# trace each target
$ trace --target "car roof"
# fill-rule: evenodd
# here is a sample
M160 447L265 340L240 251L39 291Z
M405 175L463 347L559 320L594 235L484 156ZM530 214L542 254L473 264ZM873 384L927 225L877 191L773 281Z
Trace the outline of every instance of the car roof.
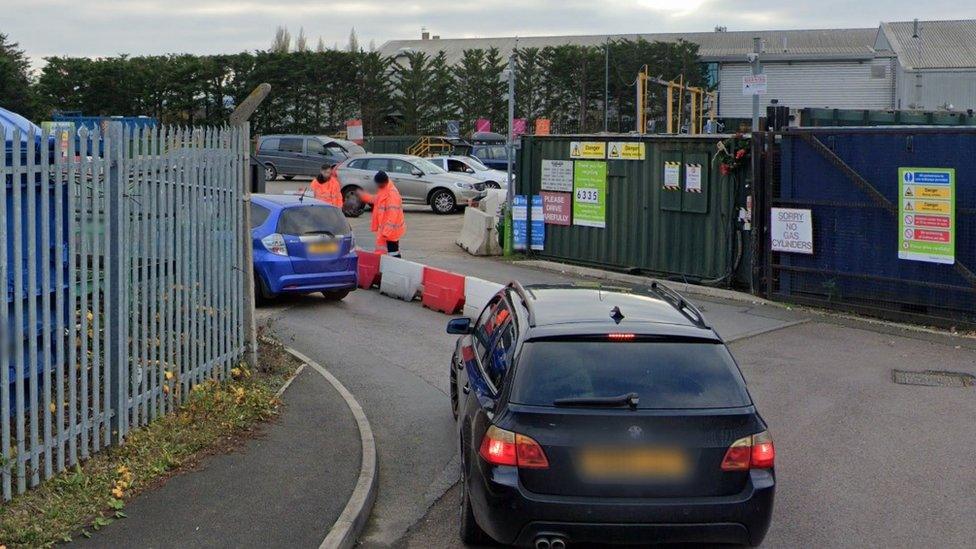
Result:
M421 157L419 157L412 155L389 153L366 153L354 157L354 159L382 158L389 158L400 159L408 161L417 159Z
M251 194L252 201L260 205L270 208L282 208L302 206L312 206L335 207L323 202L315 200L310 194L306 194L304 198L300 195L259 194Z
M705 322L696 309L675 292L655 282L656 291L613 286L585 285L531 285L524 288L532 318L528 338L619 332L635 333L641 335L657 335L702 338L720 340L718 336ZM614 318L615 311L620 311L622 317Z

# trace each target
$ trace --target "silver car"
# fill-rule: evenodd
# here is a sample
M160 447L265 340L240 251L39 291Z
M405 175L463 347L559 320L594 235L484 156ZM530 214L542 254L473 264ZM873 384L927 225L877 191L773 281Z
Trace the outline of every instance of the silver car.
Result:
M456 211L470 202L479 200L485 196L485 183L467 174L450 173L427 160L416 156L393 154L369 154L348 159L339 166L338 173L346 203L344 209L347 215L354 216L359 215L363 208L355 197L358 189L373 193L377 190L373 178L378 171L385 171L394 182L402 197L405 204L428 204L436 214L448 214Z
M455 156L437 156L427 159L433 163L449 172L465 174L475 178L485 183L486 188L501 189L507 189L507 172L490 168L474 157L454 155Z

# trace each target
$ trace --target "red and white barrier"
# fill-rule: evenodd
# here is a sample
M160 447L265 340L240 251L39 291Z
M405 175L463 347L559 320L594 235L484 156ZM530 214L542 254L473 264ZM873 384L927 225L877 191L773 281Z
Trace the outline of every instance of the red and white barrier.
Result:
M367 289L380 284L381 275L380 268L380 259L382 253L363 250L356 250L358 258L357 277L358 286L363 289Z
M412 301L420 291L423 279L424 265L383 254L380 258L380 271L381 275L380 292L385 295L406 301Z
M465 278L465 298L463 310L463 315L473 320L476 319L492 297L505 286L475 277L469 276Z
M422 292L422 305L428 308L452 315L460 312L465 302L465 277L443 270L425 266L423 271Z

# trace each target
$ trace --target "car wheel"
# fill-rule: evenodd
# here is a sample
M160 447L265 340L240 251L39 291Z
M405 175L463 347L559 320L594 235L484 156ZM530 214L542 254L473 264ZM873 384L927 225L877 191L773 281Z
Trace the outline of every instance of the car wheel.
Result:
M453 213L457 207L457 201L453 194L449 191L441 189L434 192L430 199L430 204L433 210L436 214L443 215Z
M459 416L459 396L457 386L457 378L458 380L456 358L452 357L450 369L450 397L452 412L455 422Z
M366 207L358 197L357 193L360 189L354 186L350 186L342 190L344 200L342 209L345 216L354 218L362 215Z
M475 520L467 487L466 472L466 466L462 457L461 486L460 519L460 538L463 543L469 545L495 545L494 540L488 536Z
M265 165L265 177L266 181L273 181L277 179L278 173L276 168L273 164L269 163Z
M254 276L255 286L254 290L255 294L255 306L262 307L268 305L273 300L274 296L268 289L266 284L261 276L256 272Z
M485 183L485 187L489 189L501 189L501 187L499 183L493 181L489 181Z
M283 178L284 180L289 181L293 180L295 176L293 175L284 175Z
M323 291L322 293L324 297L327 301L340 301L344 299L350 292L350 290L340 290L338 291Z

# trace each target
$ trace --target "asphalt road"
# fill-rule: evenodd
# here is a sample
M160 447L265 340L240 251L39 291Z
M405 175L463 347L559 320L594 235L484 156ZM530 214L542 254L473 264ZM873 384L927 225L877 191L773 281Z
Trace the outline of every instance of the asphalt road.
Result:
M715 327L729 341L777 444L779 483L774 521L765 545L772 547L922 547L965 547L976 538L976 472L972 466L976 439L976 392L971 388L901 386L891 382L891 368L952 370L976 374L976 352L947 338L888 329L883 334L865 324L835 321L827 317L756 304L695 299ZM361 542L365 546L451 547L456 544L456 499L450 489L457 479L453 424L447 397L447 365L454 338L444 333L446 316L369 291L356 291L339 305L314 297L291 300L261 312L288 343L326 365L362 402L377 436L380 488L374 512ZM452 245L462 216L435 216L427 209L410 207L407 217L408 232L403 242L404 257L501 282L515 277L527 283L571 281L568 277L493 259L472 258ZM359 243L369 248L368 215L353 221Z

